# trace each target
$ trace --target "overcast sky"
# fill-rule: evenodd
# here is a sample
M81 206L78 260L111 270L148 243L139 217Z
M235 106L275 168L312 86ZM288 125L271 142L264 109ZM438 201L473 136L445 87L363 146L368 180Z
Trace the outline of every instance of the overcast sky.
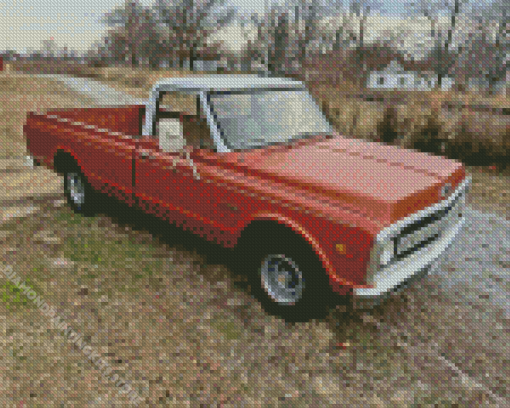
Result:
M23 52L29 49L41 49L41 41L53 37L59 47L66 45L70 48L83 51L87 49L104 34L106 27L98 21L102 15L118 6L123 4L125 0L84 0L80 1L64 0L9 0L0 2L0 50L13 49ZM228 0L230 5L236 6L241 11L263 11L265 0ZM405 10L403 4L411 0L383 0L385 14L394 15ZM152 5L154 0L141 0L142 5ZM281 0L282 4L286 0ZM291 4L293 0L288 0Z

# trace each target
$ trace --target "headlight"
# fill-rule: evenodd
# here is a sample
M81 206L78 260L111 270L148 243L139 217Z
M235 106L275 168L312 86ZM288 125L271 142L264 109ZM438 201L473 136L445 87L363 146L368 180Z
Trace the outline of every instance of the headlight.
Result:
M393 240L391 240L382 244L381 245L379 261L379 262L381 266L385 266L393 259L394 255L394 244Z

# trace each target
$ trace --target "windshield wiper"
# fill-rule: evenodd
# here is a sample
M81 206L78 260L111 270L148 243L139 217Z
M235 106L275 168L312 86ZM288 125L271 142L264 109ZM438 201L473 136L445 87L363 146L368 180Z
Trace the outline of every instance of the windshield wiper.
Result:
M329 135L333 133L332 131L324 131L322 132L301 132L297 134L288 141L290 141L307 138L308 137L322 135Z

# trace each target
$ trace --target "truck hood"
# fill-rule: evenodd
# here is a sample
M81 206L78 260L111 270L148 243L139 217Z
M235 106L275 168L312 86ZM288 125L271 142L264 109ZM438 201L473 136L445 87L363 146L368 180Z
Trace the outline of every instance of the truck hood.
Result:
M288 145L279 145L243 152L220 154L219 165L239 170L256 177L298 187L313 194L319 194L335 205L360 212L384 225L388 225L410 214L433 204L444 198L440 196L440 187L448 181L454 186L465 177L463 163L441 157L406 149L335 135L334 138L319 137L295 142Z

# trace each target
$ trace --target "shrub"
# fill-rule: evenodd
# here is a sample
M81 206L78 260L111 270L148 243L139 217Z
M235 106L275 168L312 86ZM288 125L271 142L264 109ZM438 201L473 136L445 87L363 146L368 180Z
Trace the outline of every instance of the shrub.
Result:
M393 143L397 139L398 135L397 125L398 123L398 118L397 109L393 106L388 106L385 111L383 118L377 125L377 132L378 136L382 142L387 143Z
M28 298L23 294L21 289L17 287L13 282L7 281L1 288L1 298L6 304L7 309L13 306L22 305L28 304ZM32 289L34 289L33 285L29 284L30 280L28 277L26 280L26 285Z
M411 142L412 148L425 152L428 152L434 154L444 154L442 147L446 141L444 137L442 137L442 127L438 117L439 117L439 110L433 109L426 120L425 124L422 128L415 131L411 138Z

